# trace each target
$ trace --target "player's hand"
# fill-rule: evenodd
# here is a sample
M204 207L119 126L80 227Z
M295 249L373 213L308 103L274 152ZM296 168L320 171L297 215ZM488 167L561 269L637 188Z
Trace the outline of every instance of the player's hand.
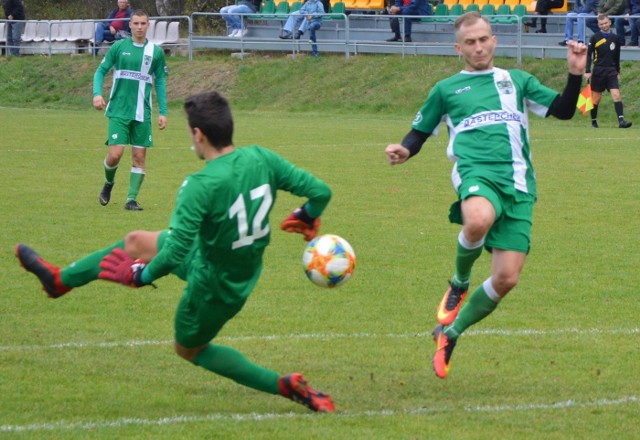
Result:
M590 73L585 73L584 78L585 76L586 83L589 84L591 79L592 74Z
M569 73L576 75L583 75L586 69L587 47L584 43L579 43L575 41L569 41L567 44L567 58L569 69Z
M387 161L392 165L402 164L408 159L410 154L409 150L400 144L389 144L385 150L385 153L387 157Z
M305 241L310 241L317 236L320 226L320 219L311 217L306 211L304 206L295 210L281 223L280 228L284 231L291 233L299 233L304 235Z
M103 97L100 95L93 97L93 105L96 110L102 110L105 108L106 104Z
M141 275L143 270L146 265L142 260L134 260L130 257L121 248L116 248L109 254L104 257L100 264L101 271L98 277L101 279L118 283L135 288L147 285L147 283L142 282Z
M166 129L165 128L167 124L167 120L166 116L159 116L158 121L158 126L160 130Z

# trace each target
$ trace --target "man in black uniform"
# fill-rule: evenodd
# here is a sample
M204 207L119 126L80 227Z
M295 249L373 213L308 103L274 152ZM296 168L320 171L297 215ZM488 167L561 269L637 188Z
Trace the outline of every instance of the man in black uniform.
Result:
M603 91L608 90L612 97L618 118L619 128L630 128L632 123L624 120L623 111L623 105L619 88L620 70L620 50L619 39L611 30L611 22L607 14L599 14L598 19L598 26L600 31L593 34L588 44L587 61L585 77L591 84L593 108L591 111L592 127L598 128L597 118L598 106ZM591 69L593 60L593 70Z

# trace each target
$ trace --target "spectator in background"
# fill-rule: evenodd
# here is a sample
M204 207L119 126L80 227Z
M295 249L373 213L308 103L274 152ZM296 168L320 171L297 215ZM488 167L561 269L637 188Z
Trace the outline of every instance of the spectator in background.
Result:
M618 119L619 128L631 128L632 123L624 119L622 98L619 87L620 73L620 48L618 36L611 32L611 22L607 14L600 14L597 20L600 30L591 37L588 47L585 79L591 83L593 107L590 112L592 120L592 128L598 128L597 118L598 108L602 93L606 90L610 92Z
M627 46L625 31L625 25L629 24L630 30L630 39L629 46L639 46L639 42L638 21L640 18L640 0L629 0L627 6L624 16L624 18L617 18L615 21L615 27L619 42L621 47Z
M598 12L599 0L585 0L585 2L583 3L576 1L574 11L567 14L565 26L565 36L563 41L559 42L559 46L567 46L567 43L573 39L573 23L577 21L578 33L578 37L577 41L580 43L584 43L585 39L585 26L588 26L594 33L599 31L595 17Z
M408 15L423 16L432 15L432 6L425 0L395 0L395 4L388 10L391 15L399 15L403 16ZM390 22L391 29L395 36L387 40L389 42L393 42L402 41L400 27L400 21L397 17L393 17ZM412 24L413 20L409 19L403 19L404 29L404 42L412 42L411 36Z
M3 6L6 19L8 20L7 25L7 45L12 56L20 56L20 45L22 32L24 28L24 21L26 17L22 0L3 0Z
M315 33L322 25L323 15L325 11L323 3L319 0L306 0L301 9L289 15L289 17L284 25L282 34L280 36L281 39L300 39L300 38L308 28L310 31L311 38L315 43ZM297 31L293 32L297 27Z
M561 8L564 6L564 0L537 0L534 14L542 16L540 20L541 25L540 29L535 32L538 33L547 33L546 24L547 24L547 20L546 16L549 15L550 9ZM524 21L524 25L527 27L537 28L537 17L532 18L534 19Z
M246 26L243 26L243 21L240 15L233 15L236 14L249 14L256 13L260 8L260 0L239 0L237 4L223 7L219 10L227 25L229 33L227 37L243 37L247 32Z
M111 11L107 17L106 21L97 24L95 35L95 39L94 54L97 55L99 47L105 41L112 42L118 39L127 38L131 36L131 31L129 21L132 12L128 0L117 0L117 8ZM125 20L117 20L119 19L127 19Z
M626 13L627 7L627 0L601 0L598 10L598 16L603 14L609 17L616 16L622 16ZM613 24L619 21L624 22L624 18L610 18L611 23L611 27L613 27ZM599 28L593 32L596 33L602 30L598 21L595 21Z

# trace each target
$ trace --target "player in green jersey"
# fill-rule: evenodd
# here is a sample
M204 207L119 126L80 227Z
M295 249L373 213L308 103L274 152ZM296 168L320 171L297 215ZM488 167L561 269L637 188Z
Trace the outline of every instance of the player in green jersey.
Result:
M145 11L137 10L131 14L130 25L132 34L131 38L120 40L113 44L95 72L93 83L93 107L102 111L106 106L106 115L109 119L107 144L108 150L104 163L105 183L99 197L100 204L104 206L109 203L117 169L126 145L132 145L132 164L129 187L125 209L137 211L142 209L136 200L145 174L146 150L153 146L151 117L152 113L152 88L154 80L159 109L158 127L161 131L166 127L167 121L166 75L167 69L163 50L147 40L146 35L149 25L149 17ZM112 85L108 106L102 95L104 76L114 68Z
M188 281L175 316L175 349L178 355L198 366L257 390L286 397L304 405L314 411L331 412L335 409L330 397L311 388L298 372L284 376L253 363L237 350L211 342L226 323L241 310L261 274L263 253L271 238L269 215L276 199L277 190L283 190L307 199L305 204L291 213L281 224L281 230L303 234L307 242L317 235L320 225L320 216L332 197L330 188L321 180L269 150L255 145L236 149L233 144L233 120L227 100L215 91L192 96L186 100L185 107L195 152L206 163L202 170L188 176L179 189L175 207L167 231L133 231L124 240L90 254L62 269L44 260L30 247L20 243L16 248L16 255L25 269L37 276L48 295L55 298L99 278L135 287L152 284L154 280L172 273Z
M516 286L529 249L533 206L536 199L535 176L530 156L528 111L540 117L554 116L560 119L570 119L575 112L586 62L586 45L568 41L567 55L569 75L564 91L560 94L542 85L534 76L519 70L504 70L493 66L496 38L486 17L472 12L461 16L455 21L456 50L465 62L465 70L435 84L413 122L412 128L400 144L390 144L385 150L388 162L394 165L403 163L419 152L427 137L437 134L440 123L445 122L449 132L447 155L453 161L452 182L458 196L450 211L450 222L462 224L462 229L458 235L454 277L437 309L438 324L433 333L436 346L433 367L438 377L445 378L449 370L451 356L459 336L469 327L491 314L503 297ZM471 295L468 302L460 308L469 288L472 266L482 252L484 246L492 253L492 273Z

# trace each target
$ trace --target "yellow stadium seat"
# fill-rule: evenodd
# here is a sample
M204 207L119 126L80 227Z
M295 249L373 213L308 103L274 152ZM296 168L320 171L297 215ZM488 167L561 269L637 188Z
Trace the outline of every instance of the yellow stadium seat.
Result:
M478 5L482 10L482 6L489 3L489 0L473 0L473 4L474 4Z
M504 4L509 5L511 8L512 11L514 7L520 4L520 0L504 0Z
M501 5L505 4L504 0L489 0L489 3L494 5L496 9L497 10Z
M443 3L446 4L451 10L451 6L452 6L458 3L458 0L444 0Z

